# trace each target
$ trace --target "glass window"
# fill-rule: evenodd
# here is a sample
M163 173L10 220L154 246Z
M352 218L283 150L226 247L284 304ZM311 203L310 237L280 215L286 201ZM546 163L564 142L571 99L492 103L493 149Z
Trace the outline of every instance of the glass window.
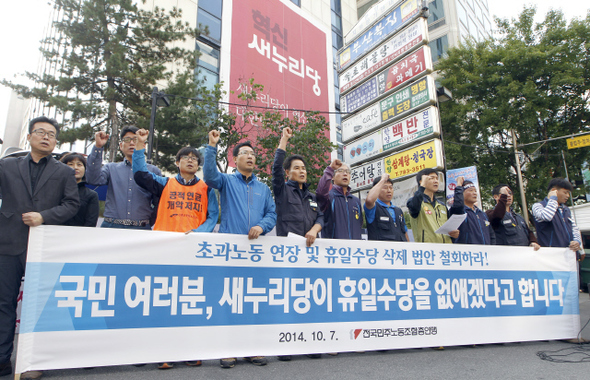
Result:
M215 85L219 82L219 76L218 74L204 68L205 67L198 66L197 69L197 78L202 81L204 86L211 91L213 90Z
M291 2L300 7L301 7L301 0L291 0Z
M429 43L429 46L431 50L433 63L437 61L441 58L445 56L448 49L448 39L446 35L443 36Z
M342 24L341 17L333 11L332 11L331 15L332 15L331 23L333 28L337 28L340 32L342 29Z
M215 49L210 46L199 41L197 41L196 48L201 54L198 60L198 65L206 68L214 72L218 72L219 66L219 50Z
M331 9L337 13L339 15L341 15L342 14L341 9L341 0L331 0Z
M198 0L198 7L205 10L211 14L212 15L218 17L216 18L221 18L222 16L222 5L223 1L221 0Z
M212 16L212 15L205 11L199 10L197 19L197 23L203 27L208 26L209 30L209 34L207 37L217 41L221 41L221 20Z
M343 45L343 40L342 36L337 33L333 31L332 32L332 42L334 47L338 49L340 49Z
M428 4L430 14L428 18L428 24L430 24L442 18L445 16L444 11L442 0L434 0Z

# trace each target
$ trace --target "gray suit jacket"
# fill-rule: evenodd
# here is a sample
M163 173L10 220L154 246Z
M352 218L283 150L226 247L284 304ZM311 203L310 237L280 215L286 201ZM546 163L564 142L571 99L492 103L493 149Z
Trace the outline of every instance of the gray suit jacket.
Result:
M79 206L78 191L73 169L49 156L46 166L38 180L33 194L32 190L29 165L29 156L23 157L11 157L0 160L0 192L2 196L2 204L0 208L0 255L6 255L15 256L27 251L29 227L22 220L22 214L28 212L38 212L43 216L44 224L51 225L62 224L77 213Z

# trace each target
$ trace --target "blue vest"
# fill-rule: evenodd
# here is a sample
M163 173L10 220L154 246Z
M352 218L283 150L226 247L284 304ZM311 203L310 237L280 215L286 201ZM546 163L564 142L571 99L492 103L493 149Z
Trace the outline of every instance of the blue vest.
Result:
M570 220L571 214L569 208L564 205L559 205L552 220L548 222L540 222L535 219L535 224L537 232L537 239L539 244L544 247L568 247L571 241L573 241L573 228ZM542 201L538 203L546 207L548 202L548 198L546 198Z
M394 208L395 214L395 219L392 218L388 210L377 202L375 204L376 209L375 212L375 217L372 223L367 223L368 237L369 240L406 241L405 233L402 229L401 219L403 214L401 209L397 207Z
M361 204L358 198L349 193L345 196L340 192L333 188L329 191L329 203L324 213L324 227L322 231L322 237L327 238L342 239L361 240L362 228L362 217Z

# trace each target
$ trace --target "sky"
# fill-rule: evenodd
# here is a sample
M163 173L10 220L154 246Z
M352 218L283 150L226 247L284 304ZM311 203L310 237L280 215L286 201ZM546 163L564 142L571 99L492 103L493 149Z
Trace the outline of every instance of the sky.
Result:
M47 0L19 0L17 1L4 1L0 15L0 49L2 56L0 63L0 78L12 79L22 83L26 83L23 78L13 79L15 75L28 71L36 72L40 57L39 48L39 41L43 38L44 32L48 26L51 8ZM538 22L543 18L538 15L543 15L551 8L559 8L564 12L566 19L570 20L574 17L585 17L587 11L590 7L590 3L584 7L580 5L588 0L569 0L558 2L554 0L488 0L491 15L503 18L512 18L517 16L522 10L525 5L537 5ZM10 96L10 90L0 85L0 137L3 136Z

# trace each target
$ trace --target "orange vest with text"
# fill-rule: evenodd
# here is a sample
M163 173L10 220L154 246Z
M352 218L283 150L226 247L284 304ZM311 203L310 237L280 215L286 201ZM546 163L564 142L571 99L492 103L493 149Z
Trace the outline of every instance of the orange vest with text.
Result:
M190 186L181 185L176 178L170 178L165 186L161 196L158 208L157 218L153 228L155 230L165 231L186 232L190 230L195 229L205 222L207 216L208 194L208 187L202 179Z

